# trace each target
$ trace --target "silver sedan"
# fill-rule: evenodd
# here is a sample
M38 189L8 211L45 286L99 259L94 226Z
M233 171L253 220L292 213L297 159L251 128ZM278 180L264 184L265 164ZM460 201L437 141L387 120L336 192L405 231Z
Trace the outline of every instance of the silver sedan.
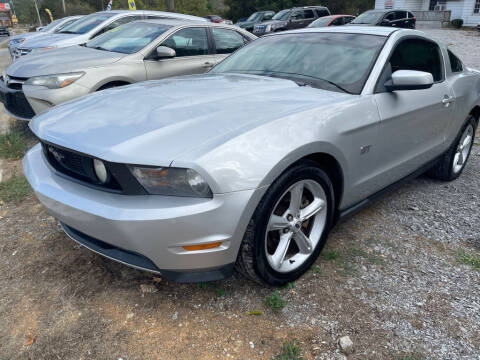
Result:
M273 34L257 40L237 51L206 74L152 81L106 91L63 105L35 118L29 125L42 143L29 150L23 162L26 176L40 200L61 223L64 230L71 238L97 253L133 266L162 274L169 279L180 281L199 281L219 279L231 274L235 265L242 273L256 281L279 285L295 280L313 264L324 246L330 229L339 219L357 210L400 181L425 172L440 180L451 181L459 177L468 161L480 115L480 73L467 67L447 48L418 31L390 28L353 27L317 28Z
M0 84L1 101L5 103L5 110L13 117L27 121L35 115L48 110L54 106L96 91L146 80L157 79L178 75L204 73L231 53L257 37L242 29L231 26L211 23L169 19L157 20L153 19L134 22L123 25L92 39L83 46L74 46L41 52L23 57L8 67Z

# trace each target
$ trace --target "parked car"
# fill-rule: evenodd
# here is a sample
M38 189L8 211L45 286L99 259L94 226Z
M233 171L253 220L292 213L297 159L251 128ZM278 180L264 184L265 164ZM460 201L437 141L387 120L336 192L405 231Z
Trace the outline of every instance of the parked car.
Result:
M10 36L10 33L7 27L5 26L0 26L0 36Z
M273 32L302 28L307 27L312 22L318 18L330 15L328 8L321 6L309 6L307 7L301 7L283 10L274 15L272 20L256 24L254 27L253 33L258 36Z
M5 104L4 109L13 117L23 120L30 120L34 115L45 111L56 105L93 92L141 81L179 75L202 73L208 70L231 53L257 37L245 30L236 27L220 24L169 19L157 20L153 19L129 23L92 39L84 46L75 46L37 53L24 57L7 68L3 79L0 83L0 100Z
M440 180L451 181L460 176L469 157L480 115L480 72L466 67L447 47L420 32L396 28L343 26L300 30L265 36L236 51L206 74L140 83L87 96L55 108L34 118L29 127L41 142L27 153L23 161L24 172L39 199L60 222L68 236L95 252L129 265L161 274L170 280L185 281L216 280L232 274L235 264L242 273L258 282L279 285L296 280L313 264L324 246L330 229L336 221L370 203L376 197L404 180L425 172Z
M218 15L208 15L204 17L204 18L211 22L216 23L232 25L234 23L230 20L227 20Z
M67 26L71 24L83 16L70 16L55 20L46 26L45 26L39 31L20 34L15 36L9 41L8 46L9 52L12 59L15 60L17 56L16 53L17 47L27 39L31 39L36 38L43 36L47 34L57 33Z
M244 21L237 21L236 25L248 31L252 32L255 24L265 21L271 20L275 13L274 11L260 11L254 13Z
M197 21L207 21L199 17L175 13L156 11L142 11L116 10L114 11L108 11L98 12L85 16L81 19L65 27L57 33L49 34L31 39L27 39L19 46L18 46L14 55L16 58L41 50L50 50L75 45L79 45L83 44L97 36L128 22L145 19L161 19L170 18Z
M416 18L412 12L403 10L371 10L361 14L354 20L349 24L354 25L365 25L388 26L393 27L415 29L416 25Z
M354 18L355 20L355 16L349 15L332 15L330 16L325 16L318 19L311 23L308 27L320 27L337 26L344 25L350 23Z

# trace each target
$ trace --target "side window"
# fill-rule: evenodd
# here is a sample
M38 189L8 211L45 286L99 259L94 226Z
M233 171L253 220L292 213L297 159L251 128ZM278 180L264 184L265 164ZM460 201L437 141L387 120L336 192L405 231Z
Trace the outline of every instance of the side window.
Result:
M306 19L310 19L314 18L314 15L313 10L304 10L303 12L305 20Z
M216 28L212 28L213 35L216 46L216 54L228 54L233 52L244 45L245 41L244 37L237 32L233 30L224 29Z
M191 56L204 55L208 54L208 45L206 28L200 27L193 27L180 30L173 34L162 43L163 46L167 46L175 50L177 57Z
M335 19L334 21L332 21L331 25L336 26L343 25L343 18L339 18Z
M408 14L408 18L413 18L416 16L412 15L414 14L410 12L406 13Z
M406 11L397 11L395 15L395 19L398 20L405 19L407 18L407 14Z
M395 14L396 13L392 12L388 14L387 14L384 19L391 21L395 20Z
M414 70L428 72L432 74L435 82L441 81L443 79L442 72L442 68L440 55L440 51L437 45L432 42L419 39L408 39L399 44L394 51L390 60L391 69L392 73L398 70Z
M118 19L107 25L98 32L94 37L95 37L106 32L118 27L119 26L133 21L140 20L143 18L140 16L126 16L119 19Z
M320 17L328 16L330 15L328 11L325 9L316 9L317 16Z
M304 11L294 11L291 16L291 20L302 20L304 19L303 12Z
M354 17L344 17L343 20L344 18L344 23L347 24L351 22L352 20L353 22Z
M461 72L463 71L463 67L462 63L458 57L453 54L449 49L448 51L448 55L450 60L451 70L454 73Z

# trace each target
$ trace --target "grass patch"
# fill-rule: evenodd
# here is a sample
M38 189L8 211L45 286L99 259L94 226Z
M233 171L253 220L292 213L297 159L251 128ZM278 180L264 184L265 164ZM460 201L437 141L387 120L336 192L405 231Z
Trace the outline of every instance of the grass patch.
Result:
M23 200L30 192L31 188L29 184L24 176L15 176L4 182L0 183L0 199L6 202L19 202Z
M265 314L262 312L264 311L258 310L255 310L247 312L247 315L250 316L257 316Z
M289 282L281 286L284 289L291 289L295 288L295 283L293 282Z
M312 267L311 270L313 272L317 274L321 274L322 273L322 269L321 266L317 265L316 265Z
M270 296L266 297L265 302L266 306L270 307L273 311L277 312L283 309L286 305L286 300L282 298L279 292L275 290Z
M17 159L21 158L24 154L27 147L25 139L22 133L18 131L12 131L8 133L0 136L0 157L7 159Z
M226 292L224 288L216 288L216 294L218 297L222 297L225 296Z
M326 260L330 261L331 260L335 260L339 258L340 256L340 254L338 250L336 249L329 251L323 251L322 253L322 257Z
M272 358L272 360L303 360L303 357L301 356L299 344L296 340L292 340L294 341L287 341L283 343L282 348L282 352L278 355Z
M466 252L466 251L462 249L462 250L458 251L457 256L460 263L465 264L470 266L474 269L476 270L480 270L480 257L473 254L470 254Z

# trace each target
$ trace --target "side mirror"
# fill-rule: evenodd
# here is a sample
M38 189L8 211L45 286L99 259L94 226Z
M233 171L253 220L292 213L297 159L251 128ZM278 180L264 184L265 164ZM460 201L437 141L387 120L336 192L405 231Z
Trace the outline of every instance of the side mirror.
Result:
M408 90L416 90L427 89L433 86L434 81L431 73L419 71L411 70L398 70L391 75L391 79L385 82L385 87L387 91Z
M172 58L176 56L176 54L175 50L166 46L160 46L156 48L157 57L158 59L167 58Z

